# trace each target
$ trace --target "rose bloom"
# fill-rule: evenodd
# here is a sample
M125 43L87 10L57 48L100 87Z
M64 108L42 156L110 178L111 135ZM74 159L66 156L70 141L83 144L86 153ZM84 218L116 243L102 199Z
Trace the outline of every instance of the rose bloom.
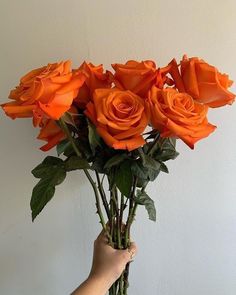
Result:
M48 142L39 149L43 151L48 151L54 147L58 144L64 139L66 138L66 135L60 127L56 122L55 120L49 119L45 119L45 118L41 120L40 128L41 127L39 135L38 134L37 139L39 139ZM79 123L77 115L78 113L76 107L72 105L68 112L73 118L74 121L77 126ZM65 117L65 122L67 122L67 120Z
M197 101L205 104L209 106L214 108L223 106L227 104L232 104L236 96L227 89L232 85L233 81L229 79L228 75L220 73L215 67L196 57L189 58L185 55L182 60L180 64L180 74L177 73L177 69L173 70L176 74L175 79L176 85L180 91L184 91L188 93ZM177 67L172 60L171 64L175 67Z
M86 75L86 79L84 84L83 85L80 89L78 95L75 100L76 104L82 109L85 109L87 103L92 99L93 91L98 88L110 88L111 86L111 82L108 73L104 73L103 65L100 65L96 66L91 63L88 63L84 62L79 68L79 70L83 71Z
M42 122L42 127L39 134L37 138L38 139L43 140L48 142L40 148L43 151L47 151L54 147L62 140L66 138L66 135L56 123L54 120L50 119L47 119Z
M154 62L150 60L139 62L131 60L123 64L112 64L113 69L115 70L114 79L115 86L123 90L129 90L138 95L142 97L146 97L151 87L156 83L157 77L157 71L156 66Z
M131 151L145 144L145 141L141 135L148 123L148 120L143 99L130 91L124 91L115 88L111 89L98 89L94 91L93 102L88 102L85 113L87 117L91 120L96 127L96 129L107 145L115 149L119 149Z
M189 94L185 93L181 93L172 88L168 88L161 90L154 86L150 92L147 101L147 106L149 110L151 123L153 127L160 131L162 137L177 137L183 140L189 147L193 149L196 142L201 139L207 136L214 131L216 127L208 123L207 117L206 117L208 109L206 105L195 102Z
M70 61L51 64L31 71L21 78L20 85L10 92L9 98L15 101L3 104L2 106L7 115L13 119L18 118L33 117L34 126L39 126L44 118L57 120L70 108L74 98L76 97L80 88L83 84L86 77L82 72L77 71L72 74L70 67L72 66Z

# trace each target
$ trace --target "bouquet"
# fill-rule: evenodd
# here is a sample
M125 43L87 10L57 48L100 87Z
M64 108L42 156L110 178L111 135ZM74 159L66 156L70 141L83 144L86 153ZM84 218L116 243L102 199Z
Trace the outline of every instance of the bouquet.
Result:
M20 118L32 118L34 126L41 129L37 138L46 142L40 149L45 152L56 146L58 157L48 155L31 173L39 180L32 192L31 202L32 220L39 214L54 195L56 187L64 181L68 172L81 169L86 175L94 193L99 220L111 246L118 249L127 249L130 244L130 232L138 206L145 206L150 220L156 221L156 212L154 202L146 191L148 183L155 180L160 172L168 173L166 161L175 159L178 155L176 148L176 139L180 139L192 149L196 142L206 137L217 128L207 120L208 109L233 104L236 95L227 90L233 83L226 74L220 73L217 68L196 57L189 58L185 55L179 63L174 59L165 67L157 67L154 61L148 60L139 62L131 60L123 64L112 64L113 71L104 71L103 66L85 62L79 68L71 69L71 61L64 61L47 65L31 71L21 78L19 85L9 93L9 97L12 101L1 105L6 114L13 119ZM126 295L128 287L129 263L121 276L112 286L109 291L109 295Z

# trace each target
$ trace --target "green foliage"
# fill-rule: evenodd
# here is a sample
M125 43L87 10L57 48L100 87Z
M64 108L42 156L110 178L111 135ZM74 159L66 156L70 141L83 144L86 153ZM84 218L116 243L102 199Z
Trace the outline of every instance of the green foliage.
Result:
M64 165L64 164L63 160L59 158L51 156L47 156L43 161L42 163L38 165L33 169L31 173L37 178L45 178L49 177L55 173L57 173L56 172L59 166L60 167Z
M161 163L160 169L162 172L169 173L168 167L162 162Z
M139 154L140 156L137 160L133 160L131 166L131 170L134 175L138 177L138 187L144 187L148 181L154 181L161 171L167 173L169 173L168 169L164 162L171 159L175 159L179 153L175 149L176 140L173 138L159 138L155 143L152 141L148 143L141 149L139 149Z
M156 148L153 153L153 158L157 160L165 162L166 161L171 159L173 160L180 154L176 151L175 146L176 140L173 138L166 138L161 141L161 142L157 144Z
M154 161L153 159L147 162L144 162L140 159L133 161L131 165L131 169L133 174L138 177L139 182L143 183L143 181L154 181L160 172L160 163L154 163L155 159Z
M48 178L44 178L46 179L41 179L38 183L34 188L33 190L30 204L32 213L32 221L34 221L34 220L39 213L40 213L47 203L51 200L54 195L55 191L55 186L50 185L50 179Z
M104 169L109 169L115 166L117 166L123 162L124 160L128 158L128 157L126 153L121 153L123 154L117 154L109 159L106 163L104 167Z
M158 161L157 161L151 157L147 155L144 154L142 158L143 164L143 166L147 168L148 169L156 170L160 170L161 163Z
M135 198L135 202L141 205L144 205L148 213L149 219L153 221L156 221L156 211L154 201L148 196L146 192L141 190L137 190L136 195L137 193L137 197Z
M65 139L61 141L57 146L57 148L56 146L58 156L59 156L65 152L67 150L68 150L69 147L71 147L71 143L67 140L69 139Z
M116 185L120 191L124 196L129 197L132 185L133 179L130 163L129 161L125 161L127 162L123 162L120 166L115 168L114 173L114 181Z
M36 177L41 179L36 185L33 190L30 204L32 213L32 218L33 222L36 217L42 210L45 206L52 198L55 192L55 187L63 182L66 176L66 171L64 161L56 157L49 156L44 159L44 161L32 170L32 174Z
M104 167L106 160L102 155L99 157L95 157L95 159L93 161L91 168L92 170L96 170L99 173L105 173Z
M80 169L89 169L90 167L90 166L87 160L83 158L81 158L77 156L71 156L67 161L66 159L65 166L66 171L70 171Z
M96 129L94 125L88 121L88 138L91 150L94 156L95 154L96 148L99 146L101 146L101 139L99 135L97 134Z
M130 197L132 188L135 181L137 187L142 188L142 190L137 190L137 197L135 197L135 201L140 204L145 206L151 220L156 220L156 213L153 200L143 191L149 181L154 181L161 172L169 173L168 169L164 162L171 159L175 159L178 155L175 149L175 139L171 138L161 138L159 134L155 131L149 133L148 141L144 146L130 152L121 150L116 150L107 146L98 134L94 125L82 114L80 114L80 124L74 127L74 119L69 113L63 118L67 124L68 130L71 134L70 139L62 140L57 146L58 157L63 154L66 158L64 161L57 157L48 156L42 163L32 170L32 173L35 177L40 179L38 183L33 189L31 201L32 218L34 221L35 218L52 198L55 192L55 187L61 183L65 178L67 172L76 170L87 169L96 170L97 173L107 174L109 182L109 189L112 190L116 186L122 194L128 198ZM75 148L71 142L72 138L78 150L81 156L76 155Z

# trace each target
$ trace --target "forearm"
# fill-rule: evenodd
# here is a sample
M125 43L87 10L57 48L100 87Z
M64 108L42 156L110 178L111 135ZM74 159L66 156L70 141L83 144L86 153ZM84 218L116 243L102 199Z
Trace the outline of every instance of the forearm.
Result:
M84 281L71 295L105 295L109 288L110 287L107 283L107 282L100 279L98 279L94 277L90 277Z

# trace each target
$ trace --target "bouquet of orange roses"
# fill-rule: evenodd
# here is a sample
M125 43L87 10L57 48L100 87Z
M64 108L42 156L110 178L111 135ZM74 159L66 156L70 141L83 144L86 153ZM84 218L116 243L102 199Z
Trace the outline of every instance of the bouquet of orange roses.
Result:
M98 216L110 244L117 249L127 249L130 244L130 231L138 205L145 206L150 220L156 221L156 212L153 200L147 195L146 188L149 182L155 180L160 172L169 173L165 162L176 158L178 154L175 148L176 139L182 139L192 150L197 141L208 136L217 127L208 122L207 116L208 108L217 108L234 102L235 95L228 90L232 83L227 74L222 74L213 66L196 57L189 58L185 55L178 65L174 58L166 67L158 67L150 60L139 62L131 60L124 64L112 64L113 71L104 71L102 65L97 66L84 62L78 69L71 69L71 61L51 64L31 71L21 78L19 86L10 92L9 98L13 100L2 105L3 110L10 118L33 118L33 126L41 128L37 139L47 141L40 149L45 152L56 146L58 157L48 156L36 167L32 170L32 174L40 180L33 189L30 205L33 221L55 194L55 187L63 182L68 172L76 170L83 170L93 188ZM121 277L110 288L109 295L127 295L129 267L128 263Z

